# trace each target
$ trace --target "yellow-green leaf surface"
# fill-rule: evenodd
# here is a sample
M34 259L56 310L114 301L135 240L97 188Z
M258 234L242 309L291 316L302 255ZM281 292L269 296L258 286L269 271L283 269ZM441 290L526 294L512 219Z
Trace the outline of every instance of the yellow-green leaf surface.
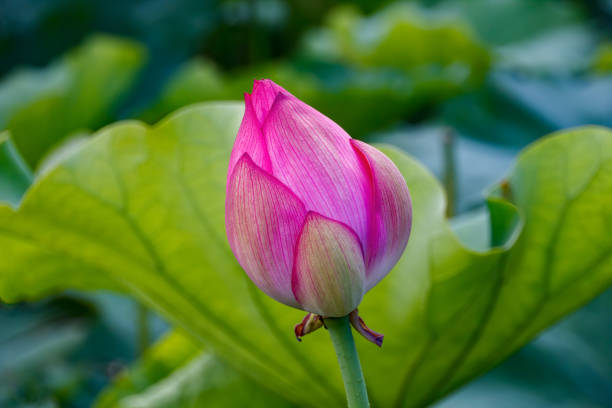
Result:
M612 131L603 128L586 127L557 134L543 139L523 152L508 179L489 200L491 215L491 243L504 246L484 253L473 253L460 245L443 219L443 198L441 189L428 183L435 191L428 195L430 202L423 202L422 189L411 177L398 154L391 156L399 165L412 189L415 203L415 225L410 243L398 266L365 300L360 309L373 312L379 321L375 327L383 332L403 336L402 340L388 339L386 352L396 356L392 367L403 367L391 377L375 376L368 378L371 387L393 389L394 398L389 405L412 407L430 403L495 365L558 319L587 302L612 284L612 235L607 232L612 225ZM376 358L363 346L359 351L368 355L363 364L367 373L391 369L390 360ZM502 194L518 207L524 223L522 233L510 226L517 219L509 203L494 195ZM397 321L404 322L399 332Z
M304 314L273 301L257 290L238 266L227 245L223 223L226 170L229 154L243 111L240 103L212 103L186 108L152 128L133 121L107 127L55 169L44 174L27 193L18 211L0 206L0 297L8 301L37 297L65 288L117 290L135 295L208 347L234 368L298 405L343 406L344 400L339 370L327 333L322 329L297 342L291 330ZM392 273L365 297L359 312L370 327L387 335L382 350L358 338L357 342L374 406L419 406L437 399L500 361L557 319L591 299L612 283L612 237L608 232L612 223L612 133L603 128L583 128L546 138L522 154L507 183L490 200L492 249L479 254L464 247L452 232L444 218L445 199L438 183L421 165L395 149L383 148L403 172L415 203L413 234L403 257Z
M143 47L131 41L103 35L92 36L80 46L46 68L22 70L14 72L0 83L0 130L5 128L11 131L14 142L25 159L30 165L35 166L43 154L52 146L63 138L78 130L95 130L111 119L113 110L132 84L136 74L142 66L146 55Z

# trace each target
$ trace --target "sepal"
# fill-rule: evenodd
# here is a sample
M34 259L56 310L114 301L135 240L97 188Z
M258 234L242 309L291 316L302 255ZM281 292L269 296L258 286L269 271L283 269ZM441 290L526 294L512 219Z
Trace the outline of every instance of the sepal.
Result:
M376 332L368 328L365 323L363 319L358 315L358 309L354 309L349 315L349 319L351 324L356 331L369 341L375 344L380 347L382 346L384 335Z
M295 335L298 341L301 341L301 337L302 337L324 326L323 318L319 315L311 313L308 313L300 323L296 325L294 329Z

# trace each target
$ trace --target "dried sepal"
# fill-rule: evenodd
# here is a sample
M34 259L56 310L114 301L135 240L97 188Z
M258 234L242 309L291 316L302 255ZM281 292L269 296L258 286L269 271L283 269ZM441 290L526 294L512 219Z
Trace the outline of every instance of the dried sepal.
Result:
M323 319L319 314L308 313L300 323L296 325L294 329L295 335L298 341L301 341L301 337L302 337L324 326Z
M361 334L364 338L380 347L382 346L384 335L376 332L372 330L367 327L364 321L359 315L357 308L349 314L349 319L351 324L355 330Z

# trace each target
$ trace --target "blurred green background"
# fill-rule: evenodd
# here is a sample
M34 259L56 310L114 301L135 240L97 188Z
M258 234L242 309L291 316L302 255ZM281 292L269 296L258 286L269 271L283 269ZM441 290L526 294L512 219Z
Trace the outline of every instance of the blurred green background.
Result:
M612 125L612 1L529 0L359 1L349 3L319 0L252 0L230 1L182 0L0 0L0 128L11 131L13 144L2 144L2 155L20 154L23 171L16 173L0 168L0 198L16 206L32 178L45 172L103 126L118 120L136 118L152 124L180 107L200 101L241 99L255 78L271 78L342 125L354 138L395 144L420 159L443 181L450 199L449 214L457 225L483 210L483 190L504 176L521 147L557 129L586 124ZM65 295L33 304L0 305L0 407L88 407L111 381L168 329L167 324L128 299L106 293ZM439 403L438 407L612 407L612 292L608 292L546 332L493 371ZM145 367L137 388L143 389L167 373L168 366Z

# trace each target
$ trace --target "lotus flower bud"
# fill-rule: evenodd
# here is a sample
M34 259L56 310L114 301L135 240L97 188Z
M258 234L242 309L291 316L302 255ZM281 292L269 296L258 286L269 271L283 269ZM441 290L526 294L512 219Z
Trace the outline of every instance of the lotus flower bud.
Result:
M279 302L325 317L345 317L357 308L366 292L386 276L401 256L410 235L412 213L410 195L405 181L393 162L376 148L350 137L341 127L270 80L255 81L252 94L245 94L245 112L230 158L227 186L226 213L226 229L232 251L251 280L264 292Z

